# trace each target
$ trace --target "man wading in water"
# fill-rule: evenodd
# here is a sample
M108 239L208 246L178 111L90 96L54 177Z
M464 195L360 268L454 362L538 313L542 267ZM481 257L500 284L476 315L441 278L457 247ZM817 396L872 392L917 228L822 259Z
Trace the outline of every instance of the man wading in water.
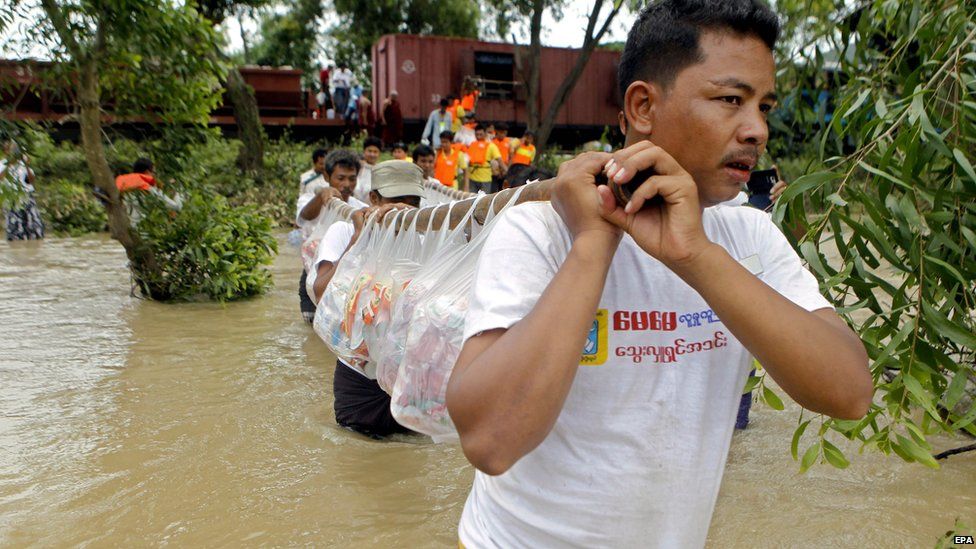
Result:
M549 202L526 203L506 211L492 232L480 257L464 331L465 341L448 386L447 403L466 456L478 470L458 528L464 547L698 547L704 546L728 451L738 403L754 355L785 391L805 408L839 418L858 419L869 409L873 389L863 345L818 292L818 284L766 214L752 208L712 206L736 196L769 137L765 116L775 103L773 47L778 34L777 16L756 0L664 1L648 5L631 29L618 73L627 125L626 148L615 153L587 153L561 166ZM600 171L621 184L648 168L659 174L641 185L626 208L618 206L609 188L594 185Z
M377 164L373 171L369 198L372 206L358 210L353 214L352 222L336 222L326 231L319 245L315 262L316 276L313 287L316 304L320 301L324 292L332 278L339 262L359 238L365 222L374 211L380 220L391 210L418 206L424 193L422 170L414 164L397 160L390 160ZM390 408L391 397L379 385L374 376L368 377L339 358L336 363L333 382L334 408L337 424L368 436L380 437L399 432L411 432L394 420Z

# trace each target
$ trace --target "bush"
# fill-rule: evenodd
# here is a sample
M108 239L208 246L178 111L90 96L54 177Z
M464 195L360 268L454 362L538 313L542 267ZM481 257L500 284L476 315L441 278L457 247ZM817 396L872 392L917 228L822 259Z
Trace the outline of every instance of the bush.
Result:
M158 271L137 273L136 277L144 293L154 299L166 301L185 301L206 298L222 301L238 299L261 294L272 285L271 273L264 267L270 264L277 249L277 242L273 236L271 220L249 206L231 207L224 197L193 191L187 194L181 212L172 212L156 197L146 194L136 197L145 215L136 227L141 236L153 249L160 267Z
M93 195L89 186L62 179L43 180L39 178L35 195L41 213L48 231L61 235L76 236L92 232L107 231L107 218L104 207Z

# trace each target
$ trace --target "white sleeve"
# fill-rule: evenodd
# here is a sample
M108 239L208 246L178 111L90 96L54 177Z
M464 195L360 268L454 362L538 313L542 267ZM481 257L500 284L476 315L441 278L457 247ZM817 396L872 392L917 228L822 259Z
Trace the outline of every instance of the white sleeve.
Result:
M354 228L351 223L345 222L337 222L330 227L323 236L318 246L316 259L313 264L316 271L320 263L324 261L335 264L342 256L350 242L354 233Z
M302 193L298 198L296 204L296 223L299 227L303 227L307 224L311 223L314 220L307 220L301 217L301 213L304 208L314 197L316 193Z
M834 307L820 292L817 280L804 266L800 258L781 231L767 215L755 216L759 223L759 236L758 249L761 253L762 273L759 274L759 278L789 300L808 311Z
M560 240L557 227L547 221L541 209L552 207L547 203L529 203L506 210L498 220L484 245L476 267L463 334L464 340L483 331L496 328L508 328L523 318L531 311L564 260L568 247L556 245Z

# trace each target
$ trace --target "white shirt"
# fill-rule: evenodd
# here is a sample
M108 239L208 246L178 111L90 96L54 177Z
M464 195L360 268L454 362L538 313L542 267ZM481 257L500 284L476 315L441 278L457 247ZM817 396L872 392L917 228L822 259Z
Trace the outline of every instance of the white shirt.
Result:
M325 186L329 186L329 184L325 177L324 173L319 173L312 169L301 174L299 178L299 195L305 194L307 192L315 192L315 188L321 188Z
M350 88L353 80L353 75L350 69L337 69L332 76L332 83L335 88Z
M357 182L353 194L357 199L365 203L369 203L369 193L371 189L371 178L374 165L363 162L359 173L357 177Z
M728 451L738 404L751 364L750 354L732 335L699 294L625 235L615 253L575 380L553 428L543 442L503 474L495 477L476 472L474 485L465 506L459 528L460 541L467 547L699 547L704 546ZM487 241L479 260L464 330L464 339L491 328L508 328L528 314L565 259L571 246L570 232L548 202L524 203L505 212ZM716 206L703 211L705 233L769 285L808 311L831 306L819 293L817 283L767 214L750 208Z

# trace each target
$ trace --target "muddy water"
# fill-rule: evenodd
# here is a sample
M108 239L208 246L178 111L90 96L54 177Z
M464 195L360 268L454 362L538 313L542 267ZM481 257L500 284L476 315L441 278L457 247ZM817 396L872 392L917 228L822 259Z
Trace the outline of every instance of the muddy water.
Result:
M457 447L433 445L418 437L380 443L337 429L331 411L332 357L299 318L295 292L299 261L287 245L273 267L277 286L268 296L238 304L161 305L131 298L122 250L102 237L0 245L0 546L148 546L451 546L472 473ZM851 468L841 472L824 466L800 476L787 452L797 409L787 413L755 408L751 428L736 435L709 537L710 547L929 546L959 518L976 527L976 454L951 457L938 472L877 454L853 455ZM959 445L964 441L938 440L939 449Z

